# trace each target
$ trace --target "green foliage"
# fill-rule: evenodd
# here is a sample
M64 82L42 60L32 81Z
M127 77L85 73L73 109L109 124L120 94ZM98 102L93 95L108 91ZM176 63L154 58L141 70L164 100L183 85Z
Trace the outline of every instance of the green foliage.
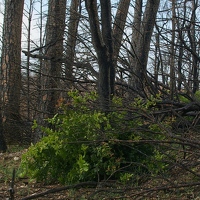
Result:
M152 94L148 99L147 98L144 102L144 99L140 97L135 98L132 104L133 106L134 107L142 109L147 111L150 108L154 107L156 104L157 103L161 101L161 98L159 94L157 94L155 98Z
M189 103L190 101L190 100L182 95L179 95L179 98L180 102L185 103Z
M31 146L28 150L22 157L21 167L22 171L22 176L26 175L34 179L47 182L53 182L57 181L64 184L90 180L99 180L106 179L111 177L123 182L128 181L133 178L135 174L149 173L152 171L159 174L159 169L163 169L165 165L157 166L151 163L161 159L162 157L151 144L139 143L135 143L130 141L141 141L145 135L150 134L138 130L142 123L137 120L127 120L128 112L117 108L122 106L122 99L113 98L113 105L118 106L115 111L106 114L94 109L97 96L95 93L86 94L85 96L80 96L77 91L69 93L72 99L71 103L61 104L60 113L56 114L52 119L48 119L48 123L54 126L39 126L35 121L32 128L39 128L44 132L46 136L42 138L40 142ZM149 101L142 108L146 109L155 104L155 99ZM140 99L134 106L141 107ZM158 127L152 125L151 128L158 130Z
M179 95L179 98L180 102L185 103L190 103L191 101L192 100L188 98L183 95ZM197 93L194 94L194 100L199 102L200 100L200 91L199 90L195 92Z
M200 101L200 91L198 91L200 90L196 91L195 96L196 101Z

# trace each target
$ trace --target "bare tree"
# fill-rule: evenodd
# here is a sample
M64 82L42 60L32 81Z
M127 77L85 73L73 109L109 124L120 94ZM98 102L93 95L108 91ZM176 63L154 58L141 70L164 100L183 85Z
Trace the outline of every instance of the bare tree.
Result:
M72 0L71 3L70 9L70 13L68 25L67 36L66 46L66 50L65 52L67 61L65 65L65 75L68 80L71 80L67 82L69 83L68 87L70 90L72 83L73 85L72 79L73 81L73 66L75 54L75 50L77 38L78 26L80 18L81 13L77 11L79 10L77 9L81 6L80 4L80 0Z
M171 42L170 55L171 53L170 60L170 97L172 101L174 97L175 85L175 36L176 20L176 14L175 7L176 3L175 0L172 0L172 35Z
M184 91L191 96L194 96L194 93L198 90L199 86L198 77L199 73L198 64L200 60L199 53L199 31L197 27L199 22L199 18L197 16L198 6L198 1L186 1L182 2L172 1L166 1L164 5L169 5L163 9L166 11L162 12L166 18L160 16L160 19L162 19L162 23L158 22L157 30L160 38L161 42L159 46L160 56L161 60L166 60L164 64L165 72L161 72L165 77L169 77L171 81L165 81L164 83L170 90L170 98L173 99L177 92L176 87L180 91Z
M133 24L132 33L132 37L130 53L131 53L130 57L131 67L130 72L131 74L129 82L131 86L132 85L133 86L136 82L135 78L136 78L133 74L137 73L136 72L136 67L135 69L134 65L137 61L137 48L139 44L139 40L141 32L142 14L142 10L143 0L137 0L135 1L134 14Z
M27 92L26 93L24 96L25 96L26 104L25 101L23 106L26 108L22 108L25 110L23 110L26 114L27 121L31 121L31 109L30 111L31 105L31 100L30 79L31 65L30 61L30 57L28 54L26 58L26 63L25 70L24 70L26 74L24 77L25 79L24 84L26 85L23 85ZM24 4L28 7L24 9L24 17L26 17L28 22L23 24L27 32L26 37L27 41L26 42L27 48L27 52L30 52L31 50L31 35L32 21L34 5L35 1L34 0L30 0L29 5ZM22 80L23 82L23 79Z
M190 41L191 48L193 52L197 52L197 48L196 33L196 14L197 4L195 0L193 0L192 3L192 7L191 22L189 26L190 28L188 32L188 36ZM196 56L193 53L192 58L192 65L193 81L193 94L194 92L195 94L199 87L199 83L198 76L199 75L198 62L199 62Z
M117 65L119 60L119 55L122 44L124 33L125 28L127 20L128 13L130 5L130 0L120 0L115 17L113 27L112 34L113 32L113 66L114 64L113 72L110 74L114 76L113 79L115 79L117 69ZM114 85L110 87L114 89ZM123 79L122 77L120 78ZM122 81L124 80L120 80Z
M120 49L125 26L130 2L129 0L120 0L119 4L115 18L114 24L112 30L111 9L111 1L106 1L100 0L101 15L100 13L101 19L101 28L100 25L100 21L98 13L97 1L86 0L86 6L88 13L93 45L95 49L97 56L99 68L99 77L98 81L99 87L99 94L101 109L105 111L109 109L110 101L114 94L115 86L115 73L117 62L118 57Z
M149 86L151 85L148 80L147 73L147 65L151 39L155 23L156 17L158 10L160 2L160 0L148 0L146 4L145 11L142 20L141 18L142 6L141 8L142 3L143 2L138 0L137 2L136 0L134 19L133 33L131 33L135 36L133 36L132 46L133 50L130 52L134 52L134 56L135 58L131 61L135 61L131 64L131 77L131 85L135 87L136 89L137 90L142 91L147 85Z
M61 67L62 63L61 61L63 57L63 40L65 25L66 2L66 0L50 0L49 3L48 13L48 17L46 27L46 41L45 56L49 58L48 60L45 60L45 64L44 68L43 73L45 77L46 81L44 90L46 90L46 95L44 98L46 102L46 107L45 109L47 113L47 117L52 117L56 112L56 105L60 95L60 91L59 89L60 85L61 71Z
M101 25L102 27L100 28L100 23L98 15L98 11L97 2L96 0L86 0L86 6L88 13L91 32L93 44L97 55L99 67L99 78L98 82L99 86L99 96L101 107L102 110L106 111L110 108L109 107L111 96L114 93L113 88L110 87L114 85L114 78L111 74L112 69L114 68L113 63L113 42L112 38L111 17L111 4L109 0L107 1L102 0L100 1L101 9L101 20L102 24Z

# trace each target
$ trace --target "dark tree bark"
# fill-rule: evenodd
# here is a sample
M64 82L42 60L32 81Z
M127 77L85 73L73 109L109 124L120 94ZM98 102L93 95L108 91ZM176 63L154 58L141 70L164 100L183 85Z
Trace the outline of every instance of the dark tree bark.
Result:
M183 58L183 44L181 40L180 41L179 45L179 49L178 64L178 83L177 88L179 92L181 89L183 78L182 72ZM178 36L182 38L182 34L182 30L179 30L179 33L181 36Z
M3 125L2 118L0 118L0 152L5 152L7 149L7 145L4 137L3 130Z
M98 16L97 0L86 0L86 7L88 12L89 18L90 27L92 36L92 41L97 55L99 67L99 77L98 81L99 85L99 96L101 109L105 111L109 109L110 101L115 92L115 71L118 57L120 49L126 21L128 11L130 3L130 0L121 0L118 7L114 22L113 28L112 30L111 9L111 4L110 0L106 1L100 0L101 15L101 28L100 25L100 20Z
M60 95L60 91L59 89L60 85L61 71L61 67L62 63L61 62L63 55L63 40L65 25L66 0L50 0L49 3L48 16L46 28L46 49L45 56L49 57L51 59L45 61L45 66L44 73L46 77L46 81L45 90L47 90L46 96L43 97L46 99L46 104L47 118L52 117L55 115L56 111L56 105Z
M174 0L172 0L172 36L171 40L170 55L170 97L172 101L174 98L175 86L176 88L175 79L175 36L176 20L176 12L175 7L176 1Z
M138 25L136 26L139 27L135 30L135 27L133 30L133 35L138 34L137 38L133 38L132 48L134 48L134 55L135 53L134 63L131 64L132 68L131 81L131 85L137 90L139 91L143 91L145 87L145 86L149 86L147 74L147 64L150 47L151 38L153 31L158 10L160 2L160 0L148 0L146 6L143 18L140 25L139 19L141 19L140 13L141 11L141 1L136 1L137 5L136 6L140 5L138 9L139 13L135 16L137 16L136 20ZM139 28L141 30L137 30Z
M142 15L142 8L143 0L137 0L135 1L134 14L133 24L132 33L132 37L130 53L131 53L130 58L130 63L131 67L130 72L131 73L130 77L129 84L134 87L134 86L138 81L135 80L139 78L134 75L136 75L138 70L135 66L137 62L138 57L137 52L137 48L139 45L141 31Z
M21 33L23 10L24 4L24 0L10 0L5 2L5 14L4 19L3 42L2 58L1 67L1 78L2 92L1 94L3 102L2 103L2 116L4 124L4 129L7 134L14 139L16 137L20 137L20 129L19 125L20 121L20 102L21 80Z
M190 27L190 31L188 33L189 41L190 39L191 49L195 52L197 52L196 43L197 45L196 38L196 10L198 6L197 5L194 0L193 2L192 0L192 13ZM199 88L199 82L198 77L199 73L198 66L198 60L193 54L192 56L192 67L193 83L193 88L192 93L193 91L194 95Z
M74 80L73 79L73 68L75 53L75 49L77 38L78 26L80 18L81 13L78 12L78 9L80 5L80 0L73 0L71 1L70 12L70 16L68 26L67 37L67 41L66 46L67 44L66 51L66 56L67 62L65 65L65 75L67 80L70 80L67 86L70 90L73 83L71 80Z
M111 17L111 4L109 0L107 1L102 0L100 1L101 9L101 15L102 27L100 30L100 26L98 14L97 1L95 0L86 0L86 7L88 12L89 18L90 27L92 36L92 41L97 55L99 67L99 77L98 81L99 87L99 94L100 106L103 111L105 111L109 110L109 108L111 97L114 93L114 83L115 75L111 74L111 68L112 70L114 68L113 63L113 42L112 38Z

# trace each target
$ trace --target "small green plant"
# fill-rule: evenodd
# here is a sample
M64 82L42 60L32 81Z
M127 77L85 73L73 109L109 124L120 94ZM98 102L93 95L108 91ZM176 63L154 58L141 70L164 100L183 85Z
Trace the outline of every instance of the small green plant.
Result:
M189 103L190 101L190 100L182 95L179 95L179 98L180 102L185 103Z
M123 182L134 177L132 172L140 174L149 172L148 167L143 167L144 163L151 162L155 152L153 145L147 144L137 144L131 142L127 145L126 141L140 141L145 133L141 133L136 129L142 124L137 121L127 120L127 111L121 111L118 107L122 106L122 100L114 98L113 105L117 105L116 110L107 114L95 109L95 102L98 96L94 93L88 94L81 96L76 92L72 92L68 94L72 97L72 102L60 105L60 113L56 114L53 118L47 120L51 126L39 126L35 121L33 128L39 128L44 132L46 136L42 138L40 142L30 147L27 152L23 155L21 164L22 176L26 175L33 179L47 182L73 183L81 181L94 180L99 180L111 178L117 179ZM154 103L147 103L146 109ZM158 167L163 169L163 165ZM159 170L157 168L156 174Z
M200 101L200 91L198 91L200 90L196 91L195 95L195 99L196 101Z
M179 97L180 102L185 103L190 103L192 99L192 98L188 97L190 96L179 95L178 97ZM198 102L200 101L200 91L198 90L199 91L195 91L197 92L193 95L193 99Z
M131 180L134 175L133 173L123 173L122 175L121 173L120 180L121 182L125 184Z

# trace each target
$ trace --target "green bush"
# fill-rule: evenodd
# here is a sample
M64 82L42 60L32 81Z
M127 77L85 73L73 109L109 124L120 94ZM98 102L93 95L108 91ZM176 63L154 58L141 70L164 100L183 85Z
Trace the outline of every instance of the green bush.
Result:
M131 141L138 141L143 139L143 137L150 137L150 133L140 132L138 128L142 123L141 119L133 120L127 119L128 112L121 109L122 107L122 100L115 98L113 100L113 106L116 110L106 114L95 109L96 101L96 93L87 94L83 97L76 92L69 93L72 99L71 103L61 105L60 112L51 119L48 119L48 123L52 125L45 127L38 126L35 121L33 128L39 128L47 135L41 139L41 141L30 147L27 152L23 155L21 164L22 176L27 176L38 181L68 183L73 183L81 181L94 180L100 181L101 179L113 178L123 182L132 178L137 174L148 173L153 171L157 173L159 169L163 169L164 164L158 167L155 163L156 159L161 157L152 144L139 144L131 143Z

